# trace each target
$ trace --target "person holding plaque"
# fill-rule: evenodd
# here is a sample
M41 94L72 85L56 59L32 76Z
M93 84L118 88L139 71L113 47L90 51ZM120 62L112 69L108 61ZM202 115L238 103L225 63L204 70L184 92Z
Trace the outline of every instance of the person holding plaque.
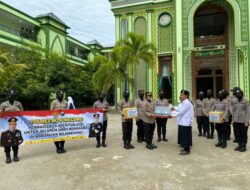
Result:
M123 94L123 98L118 104L118 109L121 114L122 118L122 128L123 136L124 148L128 150L129 149L134 149L134 147L131 143L132 138L133 124L133 119L126 119L125 114L124 116L123 109L126 108L132 108L133 104L132 103L129 99L129 93L128 91L124 91Z
M160 142L161 140L161 134L162 136L162 140L166 142L169 141L166 138L166 129L167 121L167 117L161 116L163 117L156 117L157 128L157 132L158 136L157 142ZM164 98L164 93L165 92L161 91L159 93L159 98L156 102L156 106L166 107L166 109L169 105L168 99Z
M1 145L2 147L3 145L6 156L6 164L12 163L11 162L11 155L10 157L11 147L14 153L14 162L18 162L19 160L18 154L19 146L23 141L22 134L20 130L16 129L17 123L17 118L13 117L12 117L8 120L9 124L9 129L1 133Z
M209 139L213 139L214 137L214 123L210 123L209 120L209 112L214 110L215 101L216 101L212 96L212 90L208 89L206 92L207 98L205 98L203 107L204 119L204 123L207 133L207 138ZM210 127L211 129L211 134L210 131Z
M158 147L152 143L153 139L154 132L155 126L155 113L154 115L155 108L155 104L156 106L154 99L153 101L153 97L152 92L147 92L146 94L146 98L144 108L144 113L143 122L145 134L146 148L150 150L155 149Z
M204 117L205 119L203 110L204 104L204 92L202 91L201 90L198 94L198 98L195 103L195 112L197 123L198 130L199 132L198 136L202 136L205 137L207 132L205 126L204 119Z
M144 132L143 119L142 121L143 115L144 99L144 90L139 90L138 93L138 97L135 102L135 106L137 109L138 117L136 118L137 132L137 141L138 143L142 143L144 140Z
M57 90L56 93L56 98L58 99L53 100L51 103L50 111L51 110L66 110L68 105L68 104L67 100L62 99L64 98L64 91L62 90ZM66 153L66 150L64 148L65 141L55 141L54 143L56 147L56 151L58 154L65 153Z
M236 131L236 138L238 141L238 146L233 150L237 151L244 152L247 150L246 147L248 137L247 132L248 132L249 120L249 104L245 98L243 98L243 91L239 90L237 90L235 94L236 98L237 98L234 103L232 109L232 119L233 125Z
M107 116L107 112L109 108L109 103L103 98L105 98L105 94L104 92L100 92L98 95L98 100L93 104L93 108L102 108L103 110L103 118L102 135L102 144L101 144L103 147L107 147L106 142L105 144L106 136L107 124L108 120Z
M216 123L215 127L217 132L218 138L218 143L215 144L216 147L226 148L227 147L228 129L227 129L229 126L229 106L225 91L224 90L220 90L218 94L219 100L215 102L214 111L218 112L222 112L223 114L223 122L221 123Z

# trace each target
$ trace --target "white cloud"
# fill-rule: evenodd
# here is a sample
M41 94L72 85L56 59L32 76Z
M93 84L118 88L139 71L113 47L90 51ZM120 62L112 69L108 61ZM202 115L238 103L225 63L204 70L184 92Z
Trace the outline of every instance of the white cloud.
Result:
M52 12L60 18L67 25L72 29L68 29L69 35L85 43L94 39L98 40L102 45L107 46L113 45L115 42L115 20L108 0L17 0L2 0L6 3L12 6L17 9L22 11L31 16L35 17L41 14L45 14L49 12Z

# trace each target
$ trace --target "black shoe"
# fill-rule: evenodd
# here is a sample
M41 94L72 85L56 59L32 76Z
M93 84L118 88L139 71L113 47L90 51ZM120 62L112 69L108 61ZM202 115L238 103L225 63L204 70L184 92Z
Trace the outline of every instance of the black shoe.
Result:
M163 137L163 141L168 142L168 139L164 138Z
M234 143L238 143L238 140L234 139L233 142Z
M227 147L227 143L223 143L221 146L221 148L226 148Z
M153 144L150 145L155 149L157 148L157 146Z
M146 144L146 148L150 150L151 150L155 149L149 144Z
M201 134L200 132L198 135L199 137L203 135Z
M143 141L139 139L137 141L138 143L142 143Z
M160 142L161 140L160 136L159 138L158 136L157 142Z
M128 143L129 149L134 149L135 148L130 142Z
M66 150L63 148L59 149L61 150L61 153L66 153Z
M234 149L236 151L240 151L241 147L242 146L239 146Z
M96 146L96 148L100 148L100 144L99 142Z
M227 140L231 140L229 136L227 139Z
M180 152L179 155L186 155L190 154L190 151L186 151L184 150Z
M211 134L210 139L214 139L214 135L212 135Z
M6 164L12 163L11 162L11 158L10 157L6 157Z
M223 145L221 144L223 143L219 142L215 144L215 147L221 147Z
M61 149L57 149L56 151L59 155L60 154L62 153L61 150Z
M243 147L243 145L239 151L242 152L243 152L247 151L246 147Z
M203 137L206 137L206 135L207 134L203 133Z
M18 162L19 161L19 157L17 156L18 155L14 156L14 160L13 158L14 162Z
M124 145L124 149L128 149L126 150L130 149L130 148L127 143L125 144Z
M107 147L107 146L104 141L102 144L102 147Z

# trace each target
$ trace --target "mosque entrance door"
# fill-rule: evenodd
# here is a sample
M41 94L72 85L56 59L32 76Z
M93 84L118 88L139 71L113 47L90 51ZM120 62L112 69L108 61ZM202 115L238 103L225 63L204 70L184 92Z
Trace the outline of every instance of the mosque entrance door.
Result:
M194 16L194 50L192 53L192 90L193 98L197 99L197 95L200 90L205 92L207 89L211 89L216 97L218 93L222 88L227 89L229 88L229 51L228 42L229 44L228 35L228 14L224 8L219 6L212 3L205 3L198 8Z

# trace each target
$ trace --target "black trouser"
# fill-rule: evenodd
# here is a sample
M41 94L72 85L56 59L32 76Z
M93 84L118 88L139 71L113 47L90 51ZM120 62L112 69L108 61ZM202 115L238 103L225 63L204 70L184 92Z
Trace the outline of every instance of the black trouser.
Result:
M18 152L19 146L12 146L8 147L4 147L4 150L7 157L11 156L10 155L11 149L11 147L14 153L14 156L17 156Z
M216 128L218 136L218 141L220 142L221 140L224 144L225 143L227 142L228 134L229 123L227 122L223 122L225 123L217 123L215 128Z
M245 146L247 144L248 136L247 131L248 133L248 125L246 128L245 123L238 123L234 122L234 126L236 131L236 136L237 134L236 138L238 141L239 146Z
M190 150L190 144L192 143L190 143L192 140L192 131L191 133L192 129L191 126L181 126L181 131L180 129L181 134L181 138L182 146L184 149L184 150L189 152Z
M227 131L227 138L230 139L231 131L232 115L230 115L229 118L228 126ZM234 130L234 129L233 128L233 130Z
M182 146L183 145L181 141L181 127L183 126L179 125L178 126L178 135L176 136L178 136L177 140L177 144L181 145Z
M210 123L209 121L209 117L204 117L204 122L205 128L207 132L207 136L211 136L209 135L213 136L214 134L214 123ZM210 131L210 127L211 129L211 134Z
M205 122L205 116L197 116L197 125L200 136L202 134L202 130L203 130L203 134L206 134L207 133L205 124L204 120Z
M105 140L106 138L107 124L107 120L105 121L103 121L103 125L102 134L102 139Z
M137 129L137 139L143 141L144 139L144 129L143 120L140 119L136 121Z
M149 123L145 123L145 122L143 123L144 127L145 135L145 140L147 144L152 144L153 137L155 128L155 123L151 124Z
M65 141L55 141L54 143L57 149L63 149L64 147Z
M126 122L122 122L122 126L123 138L124 141L131 141L132 139L133 124L133 121L128 121Z
M167 118L158 118L156 119L157 127L157 133L159 138L160 138L162 133L164 139L166 136L166 130Z

